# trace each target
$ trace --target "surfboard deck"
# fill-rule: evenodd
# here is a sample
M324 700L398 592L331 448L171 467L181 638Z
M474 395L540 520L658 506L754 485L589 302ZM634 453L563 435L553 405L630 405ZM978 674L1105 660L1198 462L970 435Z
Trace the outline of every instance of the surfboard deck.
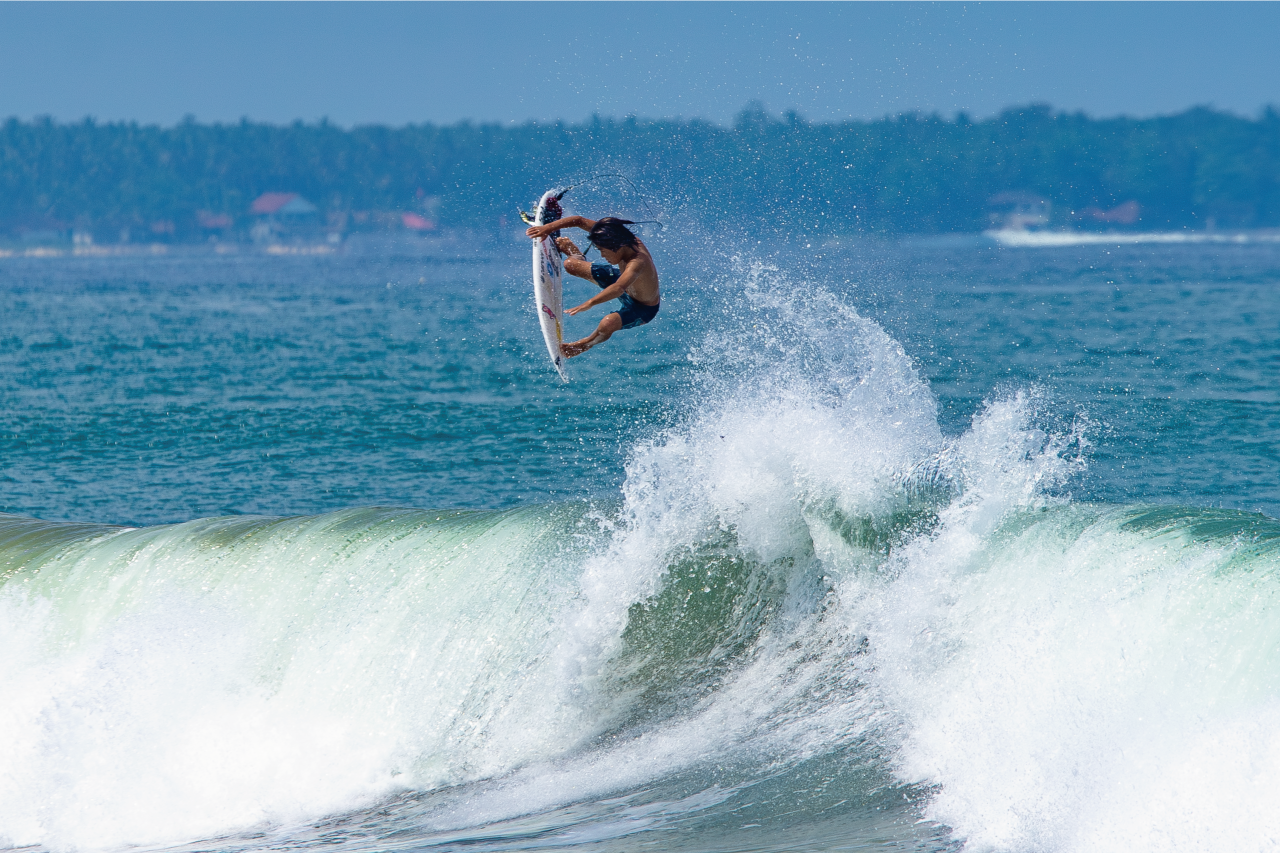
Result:
M563 337L563 315L562 286L564 270L561 255L554 244L558 233L533 242L533 282L535 305L542 334L554 367L563 381L569 382L560 348ZM543 194L539 201L533 218L535 224L545 224L549 221L553 221L561 215L557 189L552 189Z

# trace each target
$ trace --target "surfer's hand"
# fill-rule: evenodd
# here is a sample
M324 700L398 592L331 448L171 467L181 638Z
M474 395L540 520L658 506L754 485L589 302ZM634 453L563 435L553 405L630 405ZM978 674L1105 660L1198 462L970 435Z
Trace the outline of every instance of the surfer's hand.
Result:
M566 309L565 314L572 316L578 314L590 307L588 302L573 308Z
M551 234L556 229L552 229L545 225L535 225L527 229L526 236L537 239L541 239Z

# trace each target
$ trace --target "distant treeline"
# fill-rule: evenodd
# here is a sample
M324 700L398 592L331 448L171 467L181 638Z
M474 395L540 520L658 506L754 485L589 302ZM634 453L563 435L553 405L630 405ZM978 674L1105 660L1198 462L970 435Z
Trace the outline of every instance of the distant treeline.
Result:
M988 226L991 197L1009 193L1040 196L1050 201L1054 223L1079 222L1082 210L1106 211L1136 201L1142 228L1264 227L1280 225L1280 114L1269 108L1254 120L1201 108L1168 117L1098 119L1032 106L1012 109L984 121L909 114L876 121L810 123L792 113L779 117L749 106L729 128L697 120L596 119L580 124L551 123L343 128L330 124L201 124L189 120L172 127L9 120L0 127L0 231L13 234L23 229L82 229L103 239L128 228L199 237L202 222L248 228L250 203L264 192L297 192L318 207L321 221L348 222L350 212L422 211L428 202L442 226L495 228L546 184L601 171L621 171L643 187L669 215L677 207L701 219L763 220L811 232L938 232L979 230Z

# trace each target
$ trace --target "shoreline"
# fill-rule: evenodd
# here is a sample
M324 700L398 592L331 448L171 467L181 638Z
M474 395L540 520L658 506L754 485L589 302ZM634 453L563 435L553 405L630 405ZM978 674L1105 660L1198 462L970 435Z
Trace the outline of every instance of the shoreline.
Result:
M1015 248L1049 248L1091 245L1182 244L1227 244L1280 243L1280 229L1264 229L1225 231L1179 231L1117 232L1034 231L1013 229L995 229L982 232L982 236L1002 247Z
M355 234L338 241L326 240L267 243L233 242L199 243L51 244L31 246L0 245L0 259L186 257L235 256L254 257L351 256L388 254L473 256L475 246L487 243L503 244L502 237L462 228L420 237L394 234ZM948 248L1061 248L1083 246L1164 245L1249 245L1280 244L1280 228L1219 231L1175 231L1093 232L1058 230L991 229L980 232L912 234L855 233L831 237L824 245L835 246L851 239L890 240L906 245ZM522 234L516 242L525 242Z
M153 242L93 244L58 243L28 246L0 244L0 259L63 258L105 258L242 256L247 257L277 256L338 256L388 254L429 255L435 254L471 255L470 247L486 242L493 242L493 236L474 231L459 229L422 236L391 234L355 234L338 241L328 239L287 241L268 243L236 242Z

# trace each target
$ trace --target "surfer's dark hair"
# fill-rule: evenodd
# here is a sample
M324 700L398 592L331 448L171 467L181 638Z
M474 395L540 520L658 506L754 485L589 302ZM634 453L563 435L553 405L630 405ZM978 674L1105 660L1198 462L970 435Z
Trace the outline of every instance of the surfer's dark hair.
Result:
M595 225L590 231L588 235L590 242L599 248L615 251L624 246L635 246L638 242L637 238L625 225L635 224L629 220L620 219L613 217L607 217L597 221Z

